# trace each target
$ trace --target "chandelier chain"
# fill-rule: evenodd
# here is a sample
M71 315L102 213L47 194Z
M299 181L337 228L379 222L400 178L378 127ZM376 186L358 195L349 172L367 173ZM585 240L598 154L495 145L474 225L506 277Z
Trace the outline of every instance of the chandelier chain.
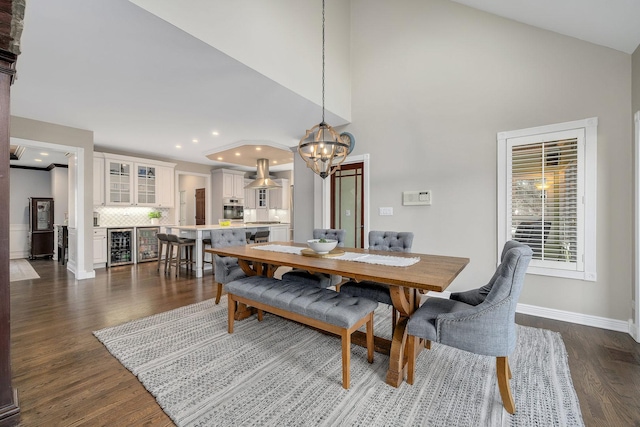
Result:
M325 123L325 0L323 0L322 7L322 123Z

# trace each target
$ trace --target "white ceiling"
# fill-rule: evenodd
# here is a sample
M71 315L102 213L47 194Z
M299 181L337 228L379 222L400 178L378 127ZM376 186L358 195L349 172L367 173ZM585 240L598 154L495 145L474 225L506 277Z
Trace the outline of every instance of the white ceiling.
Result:
M640 1L636 0L452 0L458 3L533 26L562 34L631 54L640 45Z
M14 115L93 131L96 147L106 151L110 148L142 155L153 155L215 166L223 164L207 159L206 154L245 144L264 144L284 148L295 146L306 130L317 123L321 115L320 107L125 0L28 0L27 4L21 54L17 63L17 82L12 86L11 111ZM640 44L640 0L456 0L456 2L518 21L630 53ZM346 123L327 111L327 122L337 127Z

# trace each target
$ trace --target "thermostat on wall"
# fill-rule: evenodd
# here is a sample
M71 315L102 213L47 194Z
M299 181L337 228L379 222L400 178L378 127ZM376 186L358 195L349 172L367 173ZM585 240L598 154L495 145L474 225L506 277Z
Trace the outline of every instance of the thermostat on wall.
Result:
M431 205L432 203L431 190L427 190L425 191L407 191L403 192L403 202L402 200L403 205Z

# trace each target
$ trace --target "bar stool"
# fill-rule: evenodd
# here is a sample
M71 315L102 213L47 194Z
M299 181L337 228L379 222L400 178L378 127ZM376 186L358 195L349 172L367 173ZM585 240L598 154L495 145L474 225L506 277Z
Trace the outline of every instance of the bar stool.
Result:
M193 251L196 243L195 239L181 238L173 234L168 234L167 238L169 242L169 272L172 265L176 267L176 277L180 276L179 275L180 266L184 265L188 268L192 269L194 264L193 255ZM177 247L176 260L173 259L173 249ZM183 261L182 257L182 249L185 248L185 257Z
M163 233L157 233L158 243L158 262L157 271L160 271L160 266L162 261L163 251L164 249L164 274L168 273L167 272L167 267L170 256L171 245L167 237L167 234Z
M212 246L211 242L211 238L203 238L202 243L202 252L203 268L205 263L210 263L213 267L214 262L213 261L213 255L211 255L211 260L209 261L206 260L206 254L205 250L207 245L211 247Z
M267 230L265 231L258 231L255 233L254 240L255 243L261 243L268 242L269 232L271 231Z
M246 231L245 233L246 239L247 244L249 244L251 243L252 233L250 231Z

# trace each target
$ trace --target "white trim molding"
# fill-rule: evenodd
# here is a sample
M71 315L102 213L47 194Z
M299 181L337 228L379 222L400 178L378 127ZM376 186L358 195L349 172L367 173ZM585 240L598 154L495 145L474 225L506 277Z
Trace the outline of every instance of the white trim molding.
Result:
M21 259L28 258L29 254L28 242L29 224L10 224L9 229L10 259Z
M572 312L536 306L518 303L516 311L518 313L540 317L594 327L621 332L630 333L631 335L630 326L628 322L622 320L618 320Z
M634 164L634 195L635 199L634 204L634 232L633 237L634 243L635 255L633 263L634 277L633 293L634 297L632 305L632 317L630 321L631 336L638 342L640 342L640 110L634 114L634 147L635 151Z
M510 145L527 143L528 141L547 142L567 133L574 135L578 142L579 151L578 172L578 207L577 252L579 259L571 269L568 263L556 262L541 262L533 260L526 273L590 281L597 281L596 266L596 253L597 170L597 133L598 117L592 117L586 119L497 133L497 181L498 187L497 198L498 236L496 248L497 257L499 261L504 243L512 238L510 217L511 201L511 172Z

